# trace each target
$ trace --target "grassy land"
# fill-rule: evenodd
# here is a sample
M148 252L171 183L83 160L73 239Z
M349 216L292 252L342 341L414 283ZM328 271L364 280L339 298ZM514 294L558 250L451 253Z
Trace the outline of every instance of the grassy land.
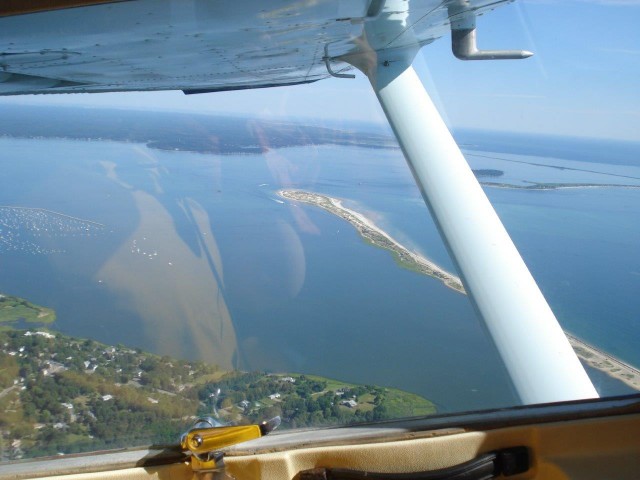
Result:
M310 380L322 382L326 382L326 386L325 390L334 391L342 389L346 387L354 387L357 385L333 379L323 377L315 375L308 375L306 374L303 376ZM299 374L291 374L292 377L298 379L301 375Z
M415 416L421 416L430 415L436 413L436 408L434 404L426 399L418 395L406 392L396 389L386 389L385 403L389 417L393 418Z
M55 311L49 308L36 305L24 299L17 297L8 295L0 294L0 323L13 322L23 320L30 323L47 324L53 323L56 318Z
M364 412L373 411L376 405L376 396L379 396L379 403L383 404L385 408L385 416L388 418L398 418L414 416L421 416L432 415L436 413L436 408L434 404L428 400L418 395L397 389L374 386L365 386L344 382L338 380L312 375L303 375L291 374L292 377L298 379L302 376L308 380L326 383L324 391L313 394L316 396L320 396L330 392L336 392L340 391L351 392L357 392L365 389L367 393L362 393L357 396L357 407L354 409L342 406L340 408L346 411L360 411Z

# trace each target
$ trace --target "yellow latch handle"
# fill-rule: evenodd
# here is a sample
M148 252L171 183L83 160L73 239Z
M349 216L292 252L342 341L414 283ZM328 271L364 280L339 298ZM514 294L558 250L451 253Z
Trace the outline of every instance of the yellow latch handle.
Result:
M183 438L181 446L183 450L188 450L195 454L201 454L219 450L226 447L261 437L262 433L260 425L246 425L242 426L234 426L210 428L196 429L192 430Z

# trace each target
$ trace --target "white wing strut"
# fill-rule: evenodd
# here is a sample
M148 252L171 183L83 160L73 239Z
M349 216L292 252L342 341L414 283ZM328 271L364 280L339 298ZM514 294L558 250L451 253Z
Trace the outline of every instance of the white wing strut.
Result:
M598 397L597 393L533 278L411 65L396 56L391 62L378 58L377 66L366 72L397 138L424 198L458 267L471 299L481 316L509 372L519 396L525 404L543 403Z

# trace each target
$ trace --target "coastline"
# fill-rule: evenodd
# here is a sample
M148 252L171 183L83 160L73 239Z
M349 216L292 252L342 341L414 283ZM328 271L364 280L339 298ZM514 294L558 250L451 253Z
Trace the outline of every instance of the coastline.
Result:
M605 373L609 376L622 382L633 389L640 391L640 370L629 365L608 353L601 350L587 343L570 333L565 331L567 337L577 356L589 366Z
M440 280L444 285L460 293L466 295L463 285L458 277L446 271L436 264L409 250L361 214L343 206L339 199L307 191L282 189L276 192L279 196L288 200L298 201L319 207L349 222L365 240L381 248L391 251L403 267L416 271ZM564 331L576 355L588 365L598 370L636 390L640 391L640 371L605 352L589 344L572 334Z
M458 277L442 268L433 262L411 251L361 214L343 206L341 200L324 195L298 190L280 190L276 193L283 198L317 206L349 222L365 240L376 246L390 251L401 266L406 268L432 277L440 281L446 286L462 294L466 294L461 281Z
M574 184L564 183L532 183L529 185L520 185L505 183L480 181L480 184L485 187L501 189L522 190L540 191L555 190L580 189L594 189L611 188L634 189L640 189L640 185L618 184L582 184L578 183Z

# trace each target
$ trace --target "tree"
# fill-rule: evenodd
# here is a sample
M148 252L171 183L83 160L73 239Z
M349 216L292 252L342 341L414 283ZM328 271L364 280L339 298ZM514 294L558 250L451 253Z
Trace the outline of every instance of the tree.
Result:
M384 405L385 404L382 404L375 406L373 410L373 420L376 421L384 420L384 419L388 418L388 414L387 409Z

